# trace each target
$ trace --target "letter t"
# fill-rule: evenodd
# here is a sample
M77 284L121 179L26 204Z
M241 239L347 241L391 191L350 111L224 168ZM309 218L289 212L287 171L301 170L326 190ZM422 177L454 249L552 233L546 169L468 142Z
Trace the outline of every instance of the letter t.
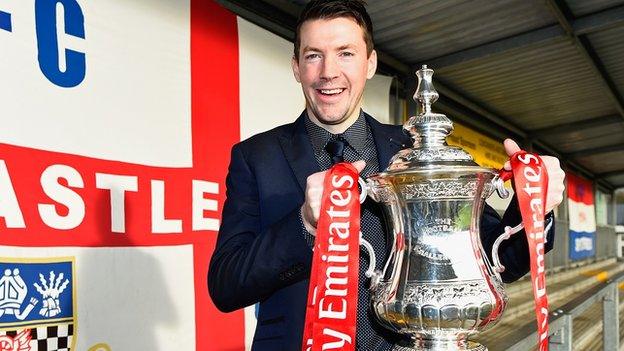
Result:
M111 220L111 231L117 233L125 233L125 191L131 191L136 192L138 189L137 180L137 176L127 176L107 174L100 173L96 173L96 187L99 189L105 189L110 190Z

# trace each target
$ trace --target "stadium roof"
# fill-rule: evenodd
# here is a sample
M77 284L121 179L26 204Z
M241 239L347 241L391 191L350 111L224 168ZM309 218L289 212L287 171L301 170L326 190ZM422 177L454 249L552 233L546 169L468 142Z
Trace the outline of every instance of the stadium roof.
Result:
M442 96L435 106L451 118L498 139L512 137L536 151L559 156L567 169L593 180L601 188L609 192L624 185L624 0L425 0L419 1L395 0L371 1L367 7L373 20L375 41L380 60L380 72L398 77L403 87L403 96L410 97L415 89L415 71L424 63L435 70L434 83ZM292 41L297 15L307 0L216 0L240 16Z

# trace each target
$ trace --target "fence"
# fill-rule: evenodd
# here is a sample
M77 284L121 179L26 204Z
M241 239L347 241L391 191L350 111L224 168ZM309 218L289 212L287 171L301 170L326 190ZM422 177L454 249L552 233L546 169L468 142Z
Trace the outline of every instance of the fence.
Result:
M615 228L610 226L597 226L596 234L594 243L595 247L595 255L587 259L580 261L572 261L569 257L569 226L567 221L563 221L557 220L555 224L555 249L546 255L546 267L557 270L563 268L575 266L589 261L593 261L616 257L617 253L617 238Z
M554 351L571 351L573 338L573 319L582 314L596 302L602 301L603 307L602 321L603 331L603 350L614 351L619 350L619 306L618 285L624 281L624 272L601 284L573 300L550 314L549 321L549 350ZM520 328L500 349L512 351L525 351L535 348L537 339L537 333L534 320Z

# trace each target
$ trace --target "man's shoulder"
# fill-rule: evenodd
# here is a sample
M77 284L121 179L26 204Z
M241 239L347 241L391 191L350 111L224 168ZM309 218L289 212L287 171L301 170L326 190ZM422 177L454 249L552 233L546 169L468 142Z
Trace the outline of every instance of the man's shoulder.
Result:
M382 133L386 136L390 138L403 145L411 145L411 141L409 133L404 130L402 125L388 124L380 122L373 117L365 113L366 118L369 125L373 131L373 133Z
M403 126L401 125L392 124L388 124L377 121L377 128L380 128L390 133L404 133L403 130Z
M234 145L234 148L239 148L247 152L262 152L263 149L271 148L279 146L279 140L292 134L295 127L295 122L284 124L254 135L243 140Z

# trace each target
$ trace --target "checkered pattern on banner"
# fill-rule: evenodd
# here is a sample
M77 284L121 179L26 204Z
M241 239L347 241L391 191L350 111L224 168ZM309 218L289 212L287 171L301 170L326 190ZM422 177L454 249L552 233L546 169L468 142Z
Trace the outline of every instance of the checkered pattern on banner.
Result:
M31 329L30 351L70 351L74 334L74 329L73 324L60 324L60 325L36 327ZM14 338L22 329L18 330L6 331L0 331L0 335L6 335Z

